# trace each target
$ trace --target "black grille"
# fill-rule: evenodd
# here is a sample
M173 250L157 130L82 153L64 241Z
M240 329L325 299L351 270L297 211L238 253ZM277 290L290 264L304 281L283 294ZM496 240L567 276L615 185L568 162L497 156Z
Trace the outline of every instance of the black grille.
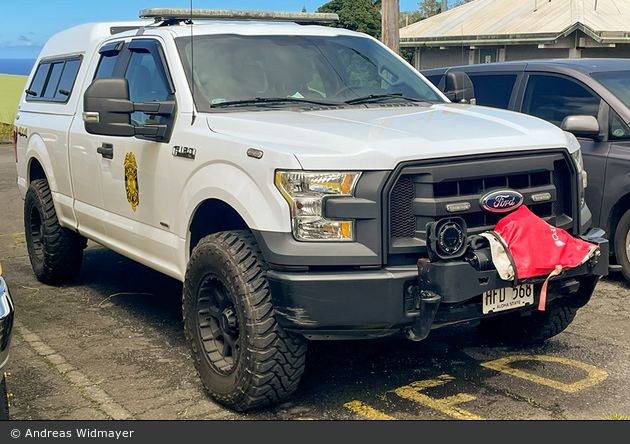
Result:
M496 224L507 213L490 213L481 207L480 200L487 193L497 189L508 188L520 192L524 197L524 203L535 214L552 224L568 230L572 230L572 173L567 160L562 153L540 154L535 155L479 160L459 161L429 165L408 165L401 170L391 190L389 204L389 254L425 252L426 224L447 217L462 217L466 222L469 235L493 229ZM469 211L448 212L447 204L466 203L470 205ZM551 195L550 199L537 201L532 198L546 194Z
M413 237L415 232L415 217L412 210L412 204L415 197L414 185L410 176L403 176L398 181L395 186L391 196L391 237L402 238Z

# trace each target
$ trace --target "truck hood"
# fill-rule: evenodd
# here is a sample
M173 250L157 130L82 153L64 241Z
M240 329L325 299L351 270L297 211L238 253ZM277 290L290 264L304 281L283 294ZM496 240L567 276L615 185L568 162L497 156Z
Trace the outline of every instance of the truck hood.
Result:
M258 149L292 153L306 170L337 169L368 170L392 169L404 161L476 154L506 152L570 146L566 133L548 122L519 113L486 107L456 104L434 104L429 106L353 108L315 111L292 108L285 110L264 110L248 112L230 112L207 115L207 123L212 131L235 139Z

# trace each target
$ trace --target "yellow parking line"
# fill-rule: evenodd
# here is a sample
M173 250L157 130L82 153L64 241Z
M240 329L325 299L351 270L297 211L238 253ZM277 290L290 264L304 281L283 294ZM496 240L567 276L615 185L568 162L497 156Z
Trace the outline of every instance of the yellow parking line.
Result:
M482 366L519 377L536 383L546 385L559 390L567 392L574 393L597 384L608 378L608 373L597 367L577 361L567 359L563 358L539 355L515 355L480 364ZM577 367L587 372L588 376L581 380L570 384L566 384L561 382L538 376L528 372L510 367L510 364L517 361L524 361L526 360L534 360L560 363Z
M484 420L482 418L456 406L456 405L476 399L474 396L462 393L444 398L440 399L433 398L419 392L424 389L442 385L455 379L452 376L445 374L435 379L414 382L407 386L401 387L395 390L396 394L402 397L424 405L428 407L442 412L454 418L465 420Z
M360 401L355 400L344 404L345 407L371 420L394 420L396 419L375 409L365 404Z

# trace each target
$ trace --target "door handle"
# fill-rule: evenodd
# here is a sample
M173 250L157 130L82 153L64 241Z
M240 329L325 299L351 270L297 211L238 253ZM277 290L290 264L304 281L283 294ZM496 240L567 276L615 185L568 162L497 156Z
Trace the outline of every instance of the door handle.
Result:
M109 159L113 159L113 144L103 143L102 146L98 147L97 149L97 153L101 154L103 158Z

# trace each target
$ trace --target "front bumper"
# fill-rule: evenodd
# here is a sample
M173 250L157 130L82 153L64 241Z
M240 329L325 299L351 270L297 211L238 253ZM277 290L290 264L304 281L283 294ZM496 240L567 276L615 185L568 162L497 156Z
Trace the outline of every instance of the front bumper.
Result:
M421 259L416 266L404 266L337 272L297 272L269 270L267 276L278 322L287 330L299 333L310 339L357 339L389 336L401 332L415 340L423 339L434 328L489 316L482 313L481 295L487 290L512 286L512 282L500 280L496 269L478 271L465 260L430 262ZM547 302L551 303L558 298L564 298L577 308L588 302L597 279L608 274L609 245L602 230L593 229L580 238L600 246L600 254L579 267L568 269L548 283ZM534 284L537 296L546 276L520 280L518 284L529 283ZM536 310L537 298L535 304L518 309L523 312Z
M14 305L10 295L8 287L3 279L0 275L0 370L3 368L8 360L9 348L11 341L14 316Z

